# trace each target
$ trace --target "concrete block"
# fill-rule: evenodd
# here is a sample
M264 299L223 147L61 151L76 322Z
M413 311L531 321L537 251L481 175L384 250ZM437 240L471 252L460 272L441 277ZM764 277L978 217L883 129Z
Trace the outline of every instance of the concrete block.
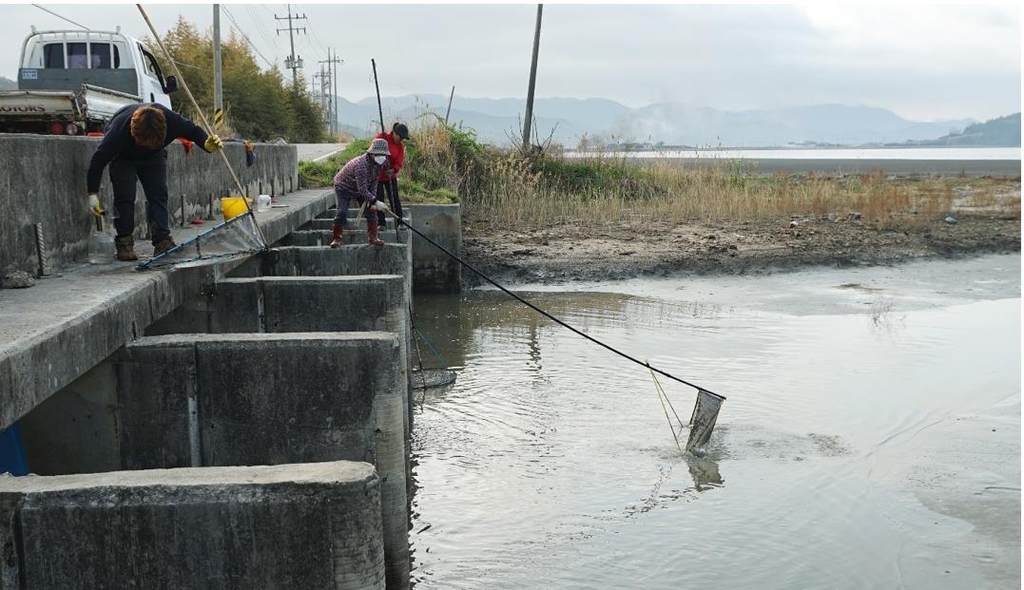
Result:
M141 338L125 347L125 356L119 371L118 398L125 411L120 439L126 469L182 466L181 457L198 457L200 466L272 464L342 460L366 461L375 465L382 481L382 508L388 580L408 580L409 569L405 426L407 383L402 379L406 360L401 358L398 335L382 332L310 332L281 334L195 334ZM148 430L171 441L151 440L152 446L140 449L139 442L149 437ZM180 352L192 347L194 359L183 358ZM195 395L194 412L189 409L189 395ZM190 441L187 455L180 446L183 440Z
M197 399L202 465L272 464L344 459L374 461L376 449L372 421L375 397L401 394L393 379L398 358L398 338L391 333L350 333L230 334L189 334L140 338L127 346L118 364L118 395L121 449L125 469L187 467L190 453L165 450L167 439L188 442L188 396L193 392ZM149 447L132 443L144 439L146 431L155 431Z
M281 332L392 331L403 334L407 331L407 303L404 297L403 277L398 275L352 275L320 277L297 276L226 279L219 282L210 299L210 332L244 332L248 331Z
M411 251L406 247L396 244L385 244L381 246L371 246L365 245L348 245L335 249L315 247L287 247L273 248L260 255L262 261L261 272L262 276L324 276L347 275L394 274L407 277L407 290L411 302Z
M0 477L0 588L31 590L125 588L181 588L273 590L284 588L381 589L385 587L384 545L382 535L379 479L370 465L353 461L272 466L158 470L52 477Z
M462 264L426 240L423 236L414 233L412 240L413 291L419 293L457 293L461 291L462 275ZM417 231L455 255L461 257L461 221L459 204L441 205L409 204L406 208L410 210L411 224Z
M293 232L283 240L280 245L285 246L311 246L328 247L333 238L331 229L323 230L300 230ZM393 226L389 226L387 230L379 232L378 236L386 243L411 244L412 233L403 228L397 235ZM363 226L356 229L346 229L343 233L342 238L344 244L362 245L367 243L367 232Z

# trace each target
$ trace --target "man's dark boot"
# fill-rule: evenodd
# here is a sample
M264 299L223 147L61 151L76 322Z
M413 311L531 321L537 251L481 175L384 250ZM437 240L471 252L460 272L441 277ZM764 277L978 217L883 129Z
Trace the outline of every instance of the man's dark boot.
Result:
M342 240L343 226L339 226L335 225L332 232L332 240L330 244L330 248L334 249L339 247L343 244Z
M115 237L116 258L120 261L136 261L139 259L134 250L134 239L132 235L121 237Z
M166 252L177 245L169 235L156 240L154 244L154 252L153 257L158 256Z
M378 246L385 244L378 236L378 223L376 219L367 219L368 244Z

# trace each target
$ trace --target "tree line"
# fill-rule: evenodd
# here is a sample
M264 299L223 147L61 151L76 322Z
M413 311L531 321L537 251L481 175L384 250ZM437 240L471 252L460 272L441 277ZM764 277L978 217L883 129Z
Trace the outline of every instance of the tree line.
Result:
M261 70L247 42L232 30L229 35L221 40L222 87L226 129L220 135L258 141L268 141L279 138L295 143L311 143L325 140L322 109L310 94L302 77L294 84L287 80L277 65ZM214 111L213 30L201 34L194 25L179 16L177 23L161 40L176 63L190 90L209 121ZM171 97L174 110L193 120L199 120L193 104L182 89ZM175 72L160 52L155 52L165 75ZM146 43L155 50L157 44L147 38Z

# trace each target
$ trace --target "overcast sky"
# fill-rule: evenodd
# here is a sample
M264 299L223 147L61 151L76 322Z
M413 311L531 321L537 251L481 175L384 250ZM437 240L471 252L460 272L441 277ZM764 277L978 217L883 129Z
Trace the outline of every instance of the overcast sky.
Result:
M662 4L658 5L548 4L544 6L536 90L537 97L605 97L633 107L667 101L731 111L828 103L885 107L908 119L922 121L959 118L989 119L1021 110L1021 58L1020 9L1011 4L957 6L898 2L832 6L819 2L813 5ZM308 81L332 48L345 61L338 71L338 94L352 101L374 95L370 58L376 59L382 95L448 94L454 85L457 95L471 97L526 97L537 4L417 5L291 4L291 12L308 18L292 22L306 30L295 35L295 53L303 58ZM285 5L224 4L221 19L223 36L232 27L244 32L263 59L280 64L289 52L287 26ZM0 22L0 76L15 79L20 43L34 25L43 30L77 27L31 4L3 4ZM130 35L141 36L149 32L135 4L38 4L84 27L110 30L119 24ZM161 34L173 27L179 14L205 31L212 25L212 4L145 4L149 16Z

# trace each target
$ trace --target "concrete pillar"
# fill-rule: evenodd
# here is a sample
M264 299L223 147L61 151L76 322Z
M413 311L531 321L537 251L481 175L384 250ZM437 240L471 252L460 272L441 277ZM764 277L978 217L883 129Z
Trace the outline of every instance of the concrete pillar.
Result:
M381 332L304 332L281 334L190 334L141 338L127 346L118 366L118 406L121 456L126 469L267 464L346 460L374 463L381 478L381 504L388 587L405 587L409 581L408 516L405 433L404 365L397 334Z
M415 232L412 240L413 260L412 258L413 288L416 293L457 293L461 291L462 275L462 265ZM441 205L410 204L408 207L414 228L456 256L461 257L461 217L459 204Z
M261 262L259 268L261 276L335 276L377 274L383 275L394 274L403 276L405 297L407 304L407 321L411 333L412 287L412 265L411 250L406 245L386 244L382 246L349 245L334 249L323 247L283 247L273 248L260 255ZM407 420L411 429L412 409L410 405ZM406 349L411 346L411 334Z
M381 589L385 587L384 545L381 533L381 483L371 464L352 462L331 462L268 466L157 470L51 477L28 476L19 478L0 476L0 590L27 590L119 588L181 588L275 590L282 588Z
M411 409L408 380L412 360L409 352L412 337L409 319L409 303L405 298L403 277L395 275L354 275L323 277L277 277L235 278L219 281L207 294L182 306L146 331L150 336L183 333L318 332L353 331L390 331L400 335L400 358L405 359L396 383L405 384L403 398L410 409L405 415L405 437L411 439Z

